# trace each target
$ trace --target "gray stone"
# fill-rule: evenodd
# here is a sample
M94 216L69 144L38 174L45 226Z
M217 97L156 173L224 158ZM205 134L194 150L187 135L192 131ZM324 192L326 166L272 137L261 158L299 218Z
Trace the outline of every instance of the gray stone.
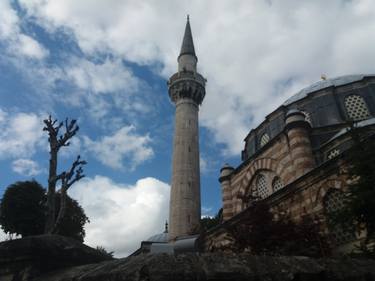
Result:
M161 254L155 255L142 255L134 257L65 269L39 277L34 281L97 281L101 280L114 281L138 281L142 280L155 281L226 280L276 280L280 281L299 280L319 281L324 280L375 280L375 262L371 260L347 259L313 259L305 257L279 257L253 256L245 254L237 255L226 255L217 253L198 255L194 254L174 255Z

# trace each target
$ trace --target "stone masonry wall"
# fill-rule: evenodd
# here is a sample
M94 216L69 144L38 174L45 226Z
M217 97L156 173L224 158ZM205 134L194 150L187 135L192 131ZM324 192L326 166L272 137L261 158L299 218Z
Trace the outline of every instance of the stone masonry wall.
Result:
M287 134L281 134L265 146L261 154L252 160L239 172L231 177L230 182L225 188L223 199L223 211L226 220L244 209L243 201L240 197L250 195L252 191L248 188L254 180L257 174L262 170L274 172L281 180L284 186L289 184L313 168L311 148L308 138L304 132L300 130L295 130Z

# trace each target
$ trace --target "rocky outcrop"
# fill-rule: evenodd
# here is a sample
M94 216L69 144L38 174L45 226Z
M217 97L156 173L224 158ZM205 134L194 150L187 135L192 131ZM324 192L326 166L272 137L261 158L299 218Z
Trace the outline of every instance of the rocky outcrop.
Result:
M282 257L254 256L247 254L234 255L219 253L194 254L194 253L176 255L164 254L143 254L122 259L108 260L99 252L74 240L59 236L37 236L0 243L0 281L7 281L154 281L231 280L235 281L248 280L306 281L345 280L351 281L360 280L366 281L375 280L375 261L371 260L327 258L328 259L316 259L304 257Z
M348 280L375 280L375 261L351 259L314 259L303 257L274 257L243 255L205 254L200 255L194 254L173 255L163 254L149 254L128 258L69 268L41 276L37 281L112 281L156 281L231 280L273 280L284 281L297 280L301 281Z
M80 265L100 262L108 259L102 253L79 242L73 239L56 235L41 235L39 236L34 236L2 242L0 244L0 280L29 280L34 277L39 276L47 272L63 268Z

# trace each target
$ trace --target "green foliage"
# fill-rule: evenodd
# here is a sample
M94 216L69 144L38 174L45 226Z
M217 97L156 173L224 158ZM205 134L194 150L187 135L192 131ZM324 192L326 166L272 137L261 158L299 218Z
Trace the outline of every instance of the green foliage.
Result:
M356 128L352 123L350 132L353 142L353 146L346 154L349 165L348 172L350 181L349 188L344 203L344 207L336 212L330 215L329 219L329 223L333 224L337 224L348 231L357 231L358 233L366 231L366 238L363 245L363 252L369 252L373 251L375 253L374 249L369 250L368 247L375 234L375 141L374 136L369 136L369 132L367 128Z
M96 249L98 251L105 257L109 259L113 259L113 253L114 253L113 251L109 252L103 247L101 246L97 246Z
M208 216L201 218L200 223L201 227L201 231L206 231L218 225L222 222L222 209L220 209L216 215L214 216L216 217L210 217Z
M255 254L262 255L262 254L273 255L293 255L316 256L324 256L328 254L326 240L319 232L319 226L315 223L311 217L305 216L299 224L295 224L288 217L279 217L276 221L267 204L260 201L254 203L249 207L239 223L235 223L228 226L228 230L234 239L234 250L240 252L248 250Z
M67 206L65 215L62 220L59 228L56 234L73 238L81 242L83 242L85 235L85 231L84 226L86 222L89 222L89 218L86 216L84 211L77 201L67 196L67 203L66 201ZM56 201L56 211L55 213L57 217L60 206L60 198L61 194L57 193L55 197Z
M45 191L40 184L33 180L33 181L16 182L8 187L5 192L0 204L0 224L5 233L21 235L24 237L32 235L38 235L43 234L46 217L46 196ZM73 238L82 242L85 235L84 224L90 221L77 201L67 196L67 210L57 234ZM60 199L60 194L56 193L56 215L58 214Z
M16 182L8 187L3 196L0 206L0 223L4 232L14 234L25 236L35 235L43 233L44 225L44 214L45 210L44 208L45 192L42 186L35 181L27 181L23 182Z

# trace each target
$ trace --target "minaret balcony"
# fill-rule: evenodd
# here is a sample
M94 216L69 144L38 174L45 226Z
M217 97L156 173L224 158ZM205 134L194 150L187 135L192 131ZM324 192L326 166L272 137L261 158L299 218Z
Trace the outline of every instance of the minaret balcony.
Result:
M198 104L201 104L205 96L205 87L206 79L201 75L199 73L186 71L176 73L170 78L168 82L169 90L169 95L172 101L175 103L182 98L189 98L193 100Z

